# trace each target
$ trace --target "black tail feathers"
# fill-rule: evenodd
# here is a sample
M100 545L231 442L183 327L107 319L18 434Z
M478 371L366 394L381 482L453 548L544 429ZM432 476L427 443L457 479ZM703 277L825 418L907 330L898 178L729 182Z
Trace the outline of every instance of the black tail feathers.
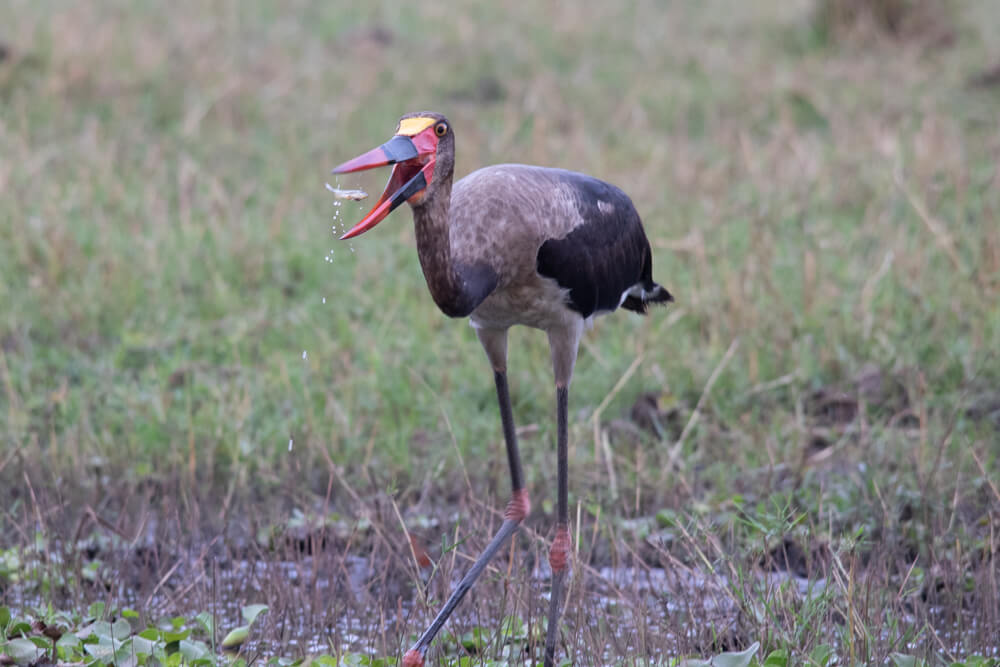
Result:
M631 293L627 296L622 303L623 308L642 314L646 314L648 309L648 304L664 304L675 300L668 290L656 283L651 281L649 285L642 285L638 295Z

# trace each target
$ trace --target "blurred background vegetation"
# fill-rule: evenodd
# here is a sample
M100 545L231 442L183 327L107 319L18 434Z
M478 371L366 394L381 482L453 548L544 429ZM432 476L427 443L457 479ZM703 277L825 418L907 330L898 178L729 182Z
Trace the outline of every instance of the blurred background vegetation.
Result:
M459 137L458 176L491 162L516 161L574 168L617 183L635 199L654 245L657 273L678 298L677 307L649 318L607 317L587 339L572 397L579 424L592 414L639 354L644 361L602 413L621 417L642 392L656 393L658 409L685 418L732 339L741 347L712 392L709 414L689 440L701 464L736 457L756 466L809 439L796 409L812 394L875 368L883 384L901 383L906 408L951 422L1000 379L998 190L997 91L967 83L999 59L994 33L1000 17L991 2L848 1L727 3L546 3L521 13L472 2L369 2L60 3L12 1L0 8L4 52L0 68L0 271L1 411L5 451L45 459L52 475L88 476L97 467L136 477L188 475L199 484L225 483L234 473L266 481L294 474L306 486L325 485L327 459L384 483L393 477L409 482L454 465L456 448L477 461L494 461L498 436L488 369L468 327L440 316L425 292L406 211L352 247L336 241L330 227L356 221L362 205L335 208L322 187L330 166L388 138L400 113L427 108L448 113ZM528 446L532 477L548 466L552 395L543 342L529 331L513 333L512 381L519 424L539 424L538 446ZM958 431L973 441L981 424L958 420ZM577 433L578 459L588 453L589 426ZM381 175L350 180L379 192ZM662 433L645 444L657 464Z

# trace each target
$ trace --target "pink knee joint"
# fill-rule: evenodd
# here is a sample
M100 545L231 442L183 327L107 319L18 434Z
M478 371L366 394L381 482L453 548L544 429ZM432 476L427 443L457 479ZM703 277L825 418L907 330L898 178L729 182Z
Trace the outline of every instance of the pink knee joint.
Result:
M504 517L507 520L511 520L520 523L530 512L531 505L526 489L518 489L513 492L512 497L505 510Z
M424 667L424 657L417 649L412 649L405 653L402 660L402 667Z
M550 550L549 560L553 575L566 570L571 544L569 531L567 527L563 526L558 528Z

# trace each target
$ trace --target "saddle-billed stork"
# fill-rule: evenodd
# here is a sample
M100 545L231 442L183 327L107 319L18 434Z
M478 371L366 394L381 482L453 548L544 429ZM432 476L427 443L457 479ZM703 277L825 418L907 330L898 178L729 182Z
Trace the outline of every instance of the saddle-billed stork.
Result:
M513 490L500 528L424 633L402 659L404 667L422 666L427 648L443 624L488 563L529 513L530 503L523 476L507 383L507 329L519 323L547 332L556 387L558 495L556 533L549 553L552 581L544 664L553 664L561 592L571 545L568 511L567 411L568 392L582 331L594 316L621 308L645 314L648 304L673 301L669 292L653 280L651 249L630 197L615 186L583 174L560 169L512 164L483 167L454 183L455 133L444 115L420 111L402 116L394 136L381 146L333 169L338 174L394 165L384 193L364 218L340 238L349 239L370 230L403 202L411 204L419 259L430 293L440 310L450 317L469 317L492 365Z

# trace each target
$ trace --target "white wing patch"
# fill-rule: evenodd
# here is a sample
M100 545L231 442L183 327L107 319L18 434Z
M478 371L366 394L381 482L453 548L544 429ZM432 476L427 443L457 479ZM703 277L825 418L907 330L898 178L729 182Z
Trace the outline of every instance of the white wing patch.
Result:
M645 301L652 299L658 296L662 290L662 286L657 285L655 290L649 291L645 290L641 284L637 283L624 291L621 296L619 302L619 307L623 304L626 298L630 296Z
M599 200L597 205L600 212L606 215L612 215L616 209L612 203L603 200Z

